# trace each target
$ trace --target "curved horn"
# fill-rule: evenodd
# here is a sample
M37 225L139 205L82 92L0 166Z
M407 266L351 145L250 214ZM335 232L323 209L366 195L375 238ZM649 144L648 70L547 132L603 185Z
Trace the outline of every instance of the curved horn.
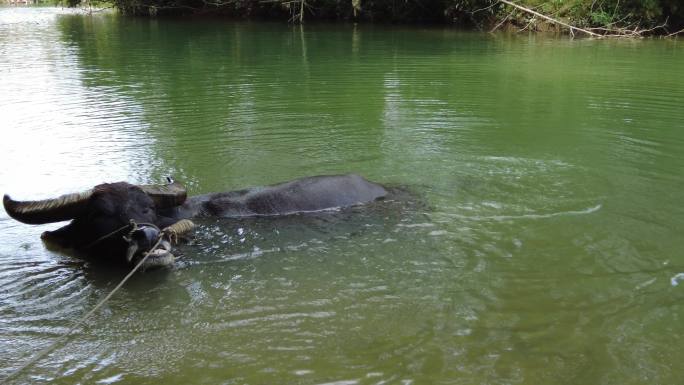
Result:
M195 228L195 224L191 221L187 219L183 219L163 229L162 231L168 238L172 242L178 242L178 238L191 231Z
M139 186L146 194L152 198L157 208L167 208L182 205L185 201L187 197L187 192L184 186L176 182L165 185L141 185Z
M11 217L21 222L28 224L40 224L56 222L72 219L82 213L86 206L88 200L92 194L92 189L81 193L66 194L57 198L34 201L16 201L11 199L9 195L4 195L3 200L3 204L6 211Z

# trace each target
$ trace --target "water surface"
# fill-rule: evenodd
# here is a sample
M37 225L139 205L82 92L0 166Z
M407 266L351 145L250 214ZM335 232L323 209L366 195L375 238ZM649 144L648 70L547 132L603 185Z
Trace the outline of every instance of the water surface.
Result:
M382 183L410 188L414 198L314 216L297 216L267 220L200 220L194 243L181 247L181 259L175 269L138 274L83 329L17 378L17 383L318 384L677 384L683 376L684 285L673 286L670 279L684 270L684 76L684 50L679 41L596 41L528 36L497 36L440 29L341 25L288 26L284 24L128 19L105 14L91 16L59 9L0 8L0 191L19 199L44 198L84 189L104 181L157 182L172 174L195 194L268 184L308 175L355 172ZM126 275L46 249L39 234L60 224L29 226L14 221L0 211L0 376L4 378L63 333Z

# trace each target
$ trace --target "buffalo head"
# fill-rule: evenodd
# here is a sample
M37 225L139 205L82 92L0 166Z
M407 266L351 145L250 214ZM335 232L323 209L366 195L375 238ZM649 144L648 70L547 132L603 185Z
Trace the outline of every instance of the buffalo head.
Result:
M184 188L176 182L161 186L151 185L134 185L123 182L101 184L85 192L63 195L57 198L37 201L15 201L5 194L3 201L5 209L12 218L27 224L40 224L71 220L69 224L53 231L45 231L40 237L47 243L98 259L102 258L134 264L161 239L159 244L146 261L144 267L170 265L174 261L169 240L163 238L160 230L176 223L177 219L163 217L157 214L157 210L182 205L187 196Z

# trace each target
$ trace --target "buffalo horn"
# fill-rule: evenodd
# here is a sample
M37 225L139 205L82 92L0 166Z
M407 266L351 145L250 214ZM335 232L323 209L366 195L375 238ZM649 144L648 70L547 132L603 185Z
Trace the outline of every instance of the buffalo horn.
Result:
M184 186L176 182L165 185L141 185L139 186L146 194L152 198L157 208L167 208L182 205L185 201L187 197L187 192Z
M163 231L177 236L185 234L191 231L195 228L195 224L191 221L187 219L182 219L171 225L163 229Z
M3 204L6 211L11 217L21 222L28 224L40 224L56 222L72 219L82 213L86 206L89 198L93 194L91 189L81 193L66 194L56 198L34 201L16 201L11 199L9 195L4 195L3 200Z

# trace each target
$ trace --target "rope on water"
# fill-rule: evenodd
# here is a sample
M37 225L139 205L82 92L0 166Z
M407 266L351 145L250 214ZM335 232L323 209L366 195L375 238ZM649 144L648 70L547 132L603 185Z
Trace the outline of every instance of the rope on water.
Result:
M160 233L158 240L155 244L144 256L138 263L122 280L117 286L90 311L74 323L70 329L66 333L51 344L42 350L32 358L25 363L3 380L8 382L12 379L37 362L37 361L50 352L62 342L68 339L75 330L80 326L117 292L125 283L143 264L154 250L161 244L164 233Z

